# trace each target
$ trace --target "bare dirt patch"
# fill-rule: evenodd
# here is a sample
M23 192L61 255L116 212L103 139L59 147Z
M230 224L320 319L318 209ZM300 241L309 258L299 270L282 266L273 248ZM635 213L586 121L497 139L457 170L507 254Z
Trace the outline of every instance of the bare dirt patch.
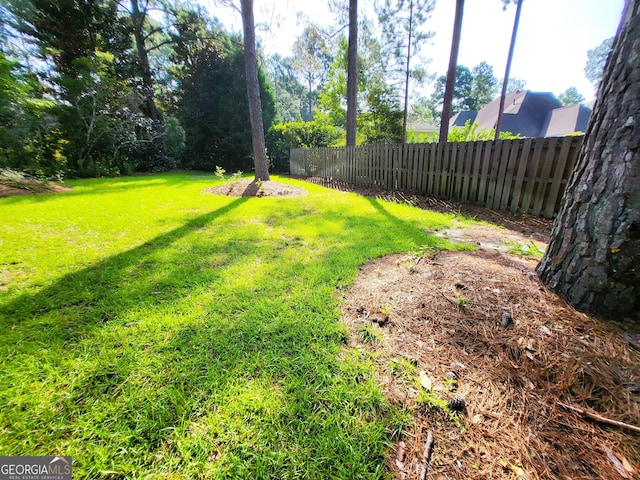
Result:
M256 182L255 180L245 179L202 190L203 193L208 193L218 195L222 195L238 197L294 197L303 196L308 193L304 188L288 185L273 181Z
M575 311L541 284L534 271L537 260L490 250L471 252L432 252L425 255L392 255L366 264L345 298L342 317L350 329L351 347L372 351L379 366L381 384L390 401L411 411L414 426L404 433L388 458L388 467L397 479L548 479L637 478L640 467L640 434L589 419L568 407L576 407L621 422L638 425L640 417L640 354L615 326L607 324ZM429 433L435 438L426 478L422 476L426 464L424 452ZM451 406L463 410L458 414L447 410L446 403L458 397Z

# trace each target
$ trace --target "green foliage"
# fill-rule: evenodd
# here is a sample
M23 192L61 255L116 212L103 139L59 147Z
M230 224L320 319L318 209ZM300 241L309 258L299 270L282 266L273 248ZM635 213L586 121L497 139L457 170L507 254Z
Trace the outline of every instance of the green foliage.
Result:
M278 53L270 57L266 67L269 78L273 86L274 94L277 104L277 118L280 123L296 122L303 119L303 109L305 113L308 107L307 97L305 93L305 87L298 81L291 57L283 58Z
M495 135L495 129L488 130L484 128L479 128L479 124L475 121L472 125L470 120L467 120L462 128L455 126L449 130L447 141L450 142L460 142L483 141L493 140ZM499 138L502 140L511 140L520 138L519 134L514 135L510 132L506 131L504 132L500 132Z
M493 68L484 61L470 69L459 64L456 68L456 73L452 104L452 115L463 110L469 110L476 111L491 102L498 93L499 89L499 83L493 73ZM435 89L428 104L427 104L433 115L439 119L443 103L446 80L446 76L444 75L437 79Z
M273 125L266 136L267 150L272 160L278 165L289 158L289 153L291 148L308 148L334 146L340 135L337 128L334 125L322 124L316 121L305 122L299 121Z
M177 118L173 117L167 117L164 123L165 137L165 146L168 154L174 157L179 158L182 154L185 148L186 142L186 133L184 129Z
M469 98L471 94L473 85L473 74L468 68L459 64L456 68L455 80L453 92L453 96L451 110L451 116L462 110L469 110ZM446 75L442 75L437 79L434 91L432 95L432 100L441 112L444 99L446 80Z
M54 112L54 102L43 98L43 89L36 76L23 70L16 61L10 60L0 51L0 166L48 176L54 175L66 169L66 159L63 152L65 142L57 128Z
M380 43L374 38L368 28L360 28L361 48L358 58L358 114L356 119L357 125L357 144L401 141L402 127L402 111L396 91L386 81ZM328 80L318 96L320 108L315 117L317 123L333 125L343 132L346 126L346 109L347 39L342 36L338 43L338 51L330 68Z
M502 242L508 247L507 250L510 253L526 256L531 256L537 258L542 258L544 251L542 250L532 241L528 243L524 243L517 241L510 240Z
M579 105L584 103L585 99L578 91L576 87L569 87L565 92L561 93L558 97L559 101L561 102L563 106Z
M480 109L491 102L499 92L498 87L498 80L494 75L492 66L482 61L481 63L473 67L471 72L473 78L469 97L464 104L470 110L476 111Z
M382 339L382 335L379 328L373 325L363 325L359 328L358 335L359 341L363 343L367 343L371 344L380 343Z
M221 167L218 164L215 169L214 175L220 180L224 180L225 178L225 176L226 170Z
M314 116L318 99L318 88L325 83L330 66L333 60L330 43L326 39L319 26L311 23L306 26L301 34L295 41L293 45L293 56L291 65L297 76L299 84L307 86L307 90L301 103L301 116L303 120L310 121Z
M219 164L229 170L235 169L250 170L253 164L252 151L251 130L244 72L244 60L242 48L230 38L216 49L202 50L195 55L193 65L185 69L180 85L181 97L178 103L177 116L186 133L186 146L181 163L182 167L209 170ZM265 130L270 127L276 116L274 97L263 72L259 70L263 118Z
M366 92L366 97L368 108L367 112L362 112L357 118L357 133L361 143L369 144L374 143L398 143L402 141L402 125L403 113L398 104L396 95L392 88L382 81L377 81L373 78L371 84Z
M608 57L613 45L614 37L606 39L598 46L587 52L587 61L584 70L585 76L594 87L596 87L600 84L603 74L605 65Z

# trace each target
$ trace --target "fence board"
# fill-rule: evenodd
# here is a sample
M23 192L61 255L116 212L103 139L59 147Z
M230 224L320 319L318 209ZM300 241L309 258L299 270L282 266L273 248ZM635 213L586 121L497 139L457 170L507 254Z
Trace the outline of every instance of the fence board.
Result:
M529 138L510 141L392 145L388 144L356 147L299 149L291 149L289 164L293 175L316 176L343 181L358 185L432 195L448 200L455 200L467 203L543 215L550 218L556 213L582 143L582 137L559 138Z
M522 150L518 164L518 169L513 191L510 210L515 212L519 210L524 194L525 175L527 170L528 163L530 158L533 139L527 137L522 146Z
M498 165L495 185L494 198L491 208L499 209L506 179L506 173L508 166L508 161L512 147L513 149L514 142L505 140L503 142L500 160Z
M523 143L515 141L511 142L509 156L506 170L504 174L504 180L499 209L504 210L508 208L509 201L511 197L513 179L519 153Z
M472 175L470 186L470 191L468 201L473 204L478 204L478 191L482 161L484 148L487 147L482 143L476 142L476 148L473 162Z
M546 206L543 215L548 218L551 218L556 210L558 202L559 194L562 188L562 183L566 165L569 159L569 154L573 141L572 137L564 137L562 142L559 155L554 166L555 167Z
M495 150L493 153L490 166L489 173L486 204L488 208L494 208L494 200L497 186L499 169L500 167L502 150L505 145L505 140L498 140L494 142Z
M546 153L544 162L543 162L538 185L539 192L535 196L535 200L531 213L539 216L542 211L548 196L548 184L550 179L551 171L554 161L554 157L556 146L558 142L558 138L551 138L549 141L548 149Z
M526 185L520 209L521 211L529 213L530 208L532 204L532 199L536 184L538 172L543 158L544 158L543 153L546 148L546 138L545 141L538 142L535 145L532 157L530 162L528 162L528 171L525 177L526 181Z

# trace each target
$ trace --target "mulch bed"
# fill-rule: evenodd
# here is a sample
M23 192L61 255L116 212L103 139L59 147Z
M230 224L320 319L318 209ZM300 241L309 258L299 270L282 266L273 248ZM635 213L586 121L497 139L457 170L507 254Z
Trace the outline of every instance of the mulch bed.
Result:
M71 189L57 184L50 183L45 186L40 185L28 188L18 188L0 183L0 198L3 198L15 196L27 195L43 193L54 193L67 191Z
M305 189L272 181L257 182L252 179L244 179L205 189L201 193L208 193L218 195L224 195L236 197L292 197L303 196L308 193Z

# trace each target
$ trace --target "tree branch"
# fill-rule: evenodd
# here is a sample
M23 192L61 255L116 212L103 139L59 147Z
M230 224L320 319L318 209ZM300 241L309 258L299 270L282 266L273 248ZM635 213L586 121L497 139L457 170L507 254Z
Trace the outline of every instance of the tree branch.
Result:
M556 403L568 410L570 410L595 421L606 424L633 431L633 432L640 433L640 427L622 422L610 419L602 416L598 414L587 411L581 408L569 405L559 401Z

